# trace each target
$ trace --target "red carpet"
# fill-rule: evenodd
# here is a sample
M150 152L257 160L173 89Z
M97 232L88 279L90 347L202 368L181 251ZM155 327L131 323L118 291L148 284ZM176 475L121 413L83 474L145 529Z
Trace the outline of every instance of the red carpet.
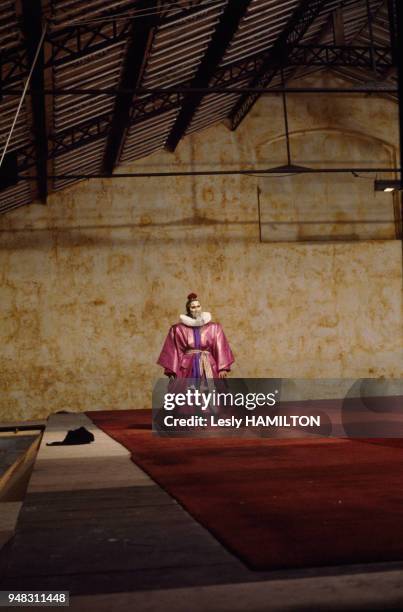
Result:
M183 505L187 511L251 568L260 570L403 560L403 439L356 440L336 439L296 440L159 438L151 432L151 410L131 411L104 411L87 413L94 423L131 451L133 460L159 484Z

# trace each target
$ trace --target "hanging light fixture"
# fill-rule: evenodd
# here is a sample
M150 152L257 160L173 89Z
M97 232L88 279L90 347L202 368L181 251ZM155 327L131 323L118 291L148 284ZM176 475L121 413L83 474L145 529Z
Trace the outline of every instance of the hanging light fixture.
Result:
M399 180L375 180L374 183L374 190L377 191L390 192L397 191L401 191L402 189L402 182Z

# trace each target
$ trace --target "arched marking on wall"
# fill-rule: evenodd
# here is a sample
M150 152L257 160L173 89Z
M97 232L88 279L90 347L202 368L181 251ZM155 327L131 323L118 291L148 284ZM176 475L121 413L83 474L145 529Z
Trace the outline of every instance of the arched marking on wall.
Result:
M385 140L362 131L333 127L332 127L328 126L322 126L300 130L292 130L288 133L290 138L300 137L315 133L321 133L338 134L355 137L357 139L366 140L369 142L376 143L383 147L388 152L391 163L397 163L397 146ZM285 141L285 134L281 133L262 142L256 146L256 150L258 150L265 146L279 142Z
M360 131L326 125L313 128L295 130L290 132L292 163L310 168L335 168L339 167L348 168L353 172L355 167L370 166L374 164L378 167L397 167L398 152L395 145L376 136ZM258 144L256 148L256 156L260 163L275 167L286 163L286 147L279 149L278 145L285 141L285 134L279 134ZM388 237L401 238L401 218L399 200L399 193L395 191L392 195L392 209L390 209L390 218L388 222L392 224L392 236L388 230ZM320 174L306 175L318 183L324 182L328 187L329 179ZM361 206L362 222L366 221L363 213L363 200L358 199L356 204ZM396 174L386 173L380 175L384 178L397 178ZM369 180L372 189L374 176L363 176ZM324 158L324 144L331 150ZM370 157L362 158L366 148ZM267 181L275 180L275 177L268 175ZM376 203L371 199L367 199L368 203ZM267 154L272 146L271 156ZM339 179L334 178L336 186ZM384 211L381 204L378 199L380 208ZM371 215L369 207L366 213ZM353 190L357 191L357 183ZM358 180L352 177L351 181Z

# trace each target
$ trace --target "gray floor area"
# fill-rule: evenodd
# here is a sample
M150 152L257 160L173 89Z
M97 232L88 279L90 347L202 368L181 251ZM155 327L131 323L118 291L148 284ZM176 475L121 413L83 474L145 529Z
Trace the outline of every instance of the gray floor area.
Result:
M0 437L0 478L2 478L7 472L26 451L36 437L37 434L24 434L20 435L6 434L3 433Z
M99 429L84 414L56 414L49 419L18 521L14 538L4 547L1 556L2 575L0 589L69 590L71 597L71 607L75 610L114 610L158 611L162 609L182 611L298 610L403 609L403 563L362 565L273 572L255 572L249 570L131 461L129 452ZM84 425L96 435L94 444L80 446L46 446L46 442L64 439L67 430Z
M27 486L39 442L40 430L30 431L0 431L0 549L7 543L14 533L18 517L26 491Z

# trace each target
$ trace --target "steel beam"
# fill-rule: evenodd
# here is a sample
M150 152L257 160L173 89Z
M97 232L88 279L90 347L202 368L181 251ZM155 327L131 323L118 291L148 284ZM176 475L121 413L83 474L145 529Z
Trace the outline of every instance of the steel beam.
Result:
M20 46L9 51L5 50L0 52L2 71L2 90L17 84L21 84L21 80L23 76L26 76L27 72L26 50L25 46Z
M89 121L72 127L59 133L50 134L50 140L51 148L48 157L53 158L73 150L75 150L82 146L106 137L108 133L112 119L112 113L106 113Z
M109 174L107 173L94 173L90 174L84 173L64 173L53 175L50 178L57 180L74 179L83 179L100 178L105 179L167 177L180 176L184 177L189 176L214 176L237 175L278 175L301 174L346 174L369 173L373 174L386 173L391 173L399 170L395 167L351 167L329 168L308 168L292 166L291 168L286 166L286 167L238 169L221 170L185 171L151 172L133 172ZM27 181L34 180L35 177L21 175L18 179Z
M19 173L36 168L36 153L35 148L33 144L28 144L16 150L17 155L18 167L18 171Z
M56 67L75 60L91 60L92 56L100 52L107 51L111 46L124 41L129 37L132 27L133 20L128 19L124 20L114 19L112 14L110 20L106 19L99 23L54 27L46 35L45 42L50 46L51 52L45 60L44 67ZM26 66L24 59L25 45L14 49L10 53L6 50L1 53L0 61L3 66L3 86L12 85L19 78L15 71L25 72ZM203 0L189 1L181 6L170 6L167 2L167 8L161 11L160 23L165 25L176 19L182 18L197 19ZM52 19L47 20L52 24Z
M46 66L60 66L70 61L90 59L92 55L108 50L110 46L126 40L130 35L134 21L142 24L143 20L135 14L143 8L151 9L152 5L149 1L144 0L143 4L139 3L132 12L134 18L130 19L129 12L127 19L119 19L120 8L116 9L101 21L87 24L66 25L55 17L49 19L50 29L46 39L53 49ZM173 3L167 2L161 7L159 23L166 25L178 19L196 19L204 0L188 0L180 3Z
M236 4L228 2L226 9L224 11L213 35L209 46L203 58L192 82L191 87L199 88L208 87L211 80L224 55L226 50L238 28L241 21L247 10L250 0L237 0ZM173 152L190 124L197 109L203 98L203 93L193 93L186 97L176 120L166 141L166 147L169 151Z
M294 45L290 50L287 65L310 67L350 67L369 68L371 48L367 46L306 45ZM226 85L246 77L252 79L261 69L267 58L267 52L257 54L224 67L216 69L210 83L211 86ZM21 92L14 86L21 81L21 73L26 74L27 66L24 54L26 50L22 48L11 53L4 52L1 57L2 67L2 95L16 95ZM391 59L392 48L388 46L375 46L373 50L376 62L381 67L388 70L397 64ZM73 53L72 57L86 59L85 51L83 55ZM49 58L45 63L45 68L51 66L51 61ZM189 82L180 87L190 87ZM50 44L46 37L45 44ZM91 94L94 89L87 89ZM106 50L110 43L104 45ZM205 89L203 86L198 89ZM95 49L91 49L91 54ZM312 58L309 53L313 53Z
M287 58L287 66L320 67L332 68L335 67L347 67L360 68L372 70L375 62L376 67L384 70L390 68L392 64L390 56L391 52L390 47L368 46L306 45L296 45L290 49Z
M77 149L82 146L106 137L112 121L112 114L111 112L98 116L84 123L73 126L61 132L49 134L50 149L48 157L52 158ZM396 89L390 87L386 88L365 85L356 87L342 88L309 88L275 87L268 89L249 89L249 93L267 94L274 95L284 92L288 94L316 94L320 93L333 94L361 94L376 93L380 94L389 93L396 94ZM178 106L178 101L184 94L177 93L165 96L166 100L164 104L159 104L156 97L155 106L151 105L150 100L144 99L141 106L135 107L137 111L130 122L130 126L140 124L153 116L157 116ZM229 95L242 90L236 89L219 89L203 90L204 96L208 93L228 93ZM137 90L129 90L132 94Z
M71 26L61 31L52 32L47 35L46 40L50 45L52 50L50 56L47 61L46 66L58 67L70 61L91 59L92 55L103 51L107 51L111 46L119 42L125 41L130 32L131 24L130 20L122 21L115 21L111 23L107 22L103 22L99 24Z
M47 180L47 164L48 148L46 123L45 97L43 92L44 88L44 57L43 48L41 48L32 74L31 81L33 92L31 96L34 141L36 153L37 183L38 195L41 202L46 203L48 191ZM21 0L22 20L22 28L26 44L28 61L32 64L37 50L38 44L41 38L43 25L42 22L42 13L41 0Z
M305 33L320 13L326 4L328 0L303 0L297 6L285 28L278 38L269 52L267 57L259 71L252 80L251 86L261 86L266 87L271 81L281 68L287 66L288 53L293 46L299 43ZM258 94L245 95L240 98L235 105L229 116L232 130L236 129L258 99Z
M366 85L343 88L271 87L236 87L238 81L248 75L252 77L263 64L266 55L257 55L240 62L236 62L223 69L216 70L215 76L208 87L191 89L188 81L171 88L143 88L139 87L97 88L54 88L42 90L42 93L50 95L98 94L127 96L131 100L133 95L149 94L145 97L136 97L130 108L129 126L133 125L182 105L184 100L197 93L202 96L215 93L226 93L230 95L237 92L252 95L261 95L285 92L299 94L308 93L397 93L394 87L375 83ZM50 146L49 157L52 158L99 139L106 137L113 120L112 112L109 112L57 133L49 134ZM358 51L332 45L308 47L318 52L321 61L327 57L334 58L337 52L337 62L341 65L343 61L351 65L351 55L355 55ZM294 49L293 57L302 57L298 54L306 55L307 47L298 44ZM390 47L379 49L379 53L387 62L390 55ZM364 61L360 57L369 58L369 48L360 47L359 62ZM18 95L22 90L9 88L4 91L5 95Z
M152 108L153 112L158 105L165 104L167 96L177 93L192 93L213 91L221 86L225 87L236 85L237 81L247 78L252 79L257 72L261 69L267 54L258 54L216 70L208 86L204 87L197 87L188 82L181 84L176 87L155 88L94 88L76 87L54 88L49 90L49 95L82 94L99 94L114 95L118 93L149 94L156 95L145 100L135 100L131 112L131 118L136 115L136 108ZM314 67L355 67L368 69L372 67L371 56L373 51L377 65L386 70L390 70L396 65L392 59L392 48L388 46L377 47L358 46L311 45L294 45L289 52L287 66ZM5 74L3 78L3 95L19 95L23 89L11 86L16 80L21 81L21 75L15 73L23 66L26 72L26 66L20 56L14 56L16 61L13 68L9 62L6 66L10 78ZM175 104L180 105L181 101L170 99L170 105ZM248 87L249 91L260 87Z
M103 89L95 88L88 89L76 88L47 88L39 90L28 89L26 93L41 93L52 96L79 95L88 94L114 96L121 93L137 95L151 95L133 108L131 116L135 123L138 118L143 119L180 106L180 102L186 94L195 93L200 93L204 95L215 94L229 94L258 93L264 95L286 92L293 93L344 93L377 93L397 93L397 87L389 83L384 84L378 81L368 80L362 80L361 84L342 87L313 87L304 86L298 87L286 86L250 87L240 87L232 86L199 88L175 87L167 89L159 88L107 88ZM21 95L21 89L6 90L5 95ZM88 121L96 120L98 116Z
M133 21L130 41L125 60L120 83L120 88L133 88L139 85L145 68L150 47L158 20L157 15L150 15ZM123 144L126 131L130 121L130 112L134 96L130 93L120 93L116 97L113 114L113 121L109 132L102 165L103 172L112 173L120 154ZM142 0L137 7L139 9L152 8L156 11L158 4L158 0Z

